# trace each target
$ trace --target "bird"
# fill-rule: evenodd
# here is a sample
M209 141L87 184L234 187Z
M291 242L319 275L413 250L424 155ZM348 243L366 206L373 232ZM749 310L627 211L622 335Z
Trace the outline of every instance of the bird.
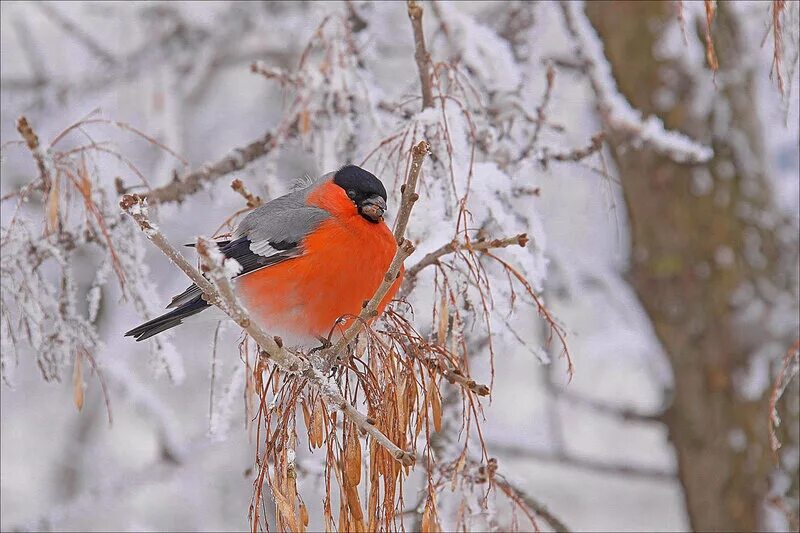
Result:
M219 249L226 257L234 259L241 265L241 270L233 279L235 292L254 320L266 330L298 345L315 340L329 340L352 322L383 281L397 249L396 239L384 220L387 204L387 193L383 184L374 174L356 165L347 165L337 170L306 181L283 196L273 199L250 212L236 228L229 239L216 242ZM167 307L170 311L130 330L125 335L141 341L182 324L186 319L214 308L204 299L200 289L194 284L172 299ZM378 306L379 316L396 293L402 281L405 268L401 268L398 277Z

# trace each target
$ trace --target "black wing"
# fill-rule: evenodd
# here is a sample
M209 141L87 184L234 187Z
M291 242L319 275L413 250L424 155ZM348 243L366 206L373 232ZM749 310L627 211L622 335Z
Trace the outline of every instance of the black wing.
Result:
M219 248L226 257L237 260L242 267L240 276L300 255L299 243L285 242L256 243L255 247L248 237L243 237L233 240L217 242ZM167 308L174 309L125 333L125 336L132 336L139 342L166 330L181 324L184 319L202 311L211 306L202 297L202 293L196 285L192 284L189 288L173 298Z

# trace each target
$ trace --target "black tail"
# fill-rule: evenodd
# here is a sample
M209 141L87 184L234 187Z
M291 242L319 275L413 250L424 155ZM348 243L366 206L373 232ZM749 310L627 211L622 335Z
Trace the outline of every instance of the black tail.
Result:
M171 311L147 322L125 333L125 336L133 336L137 342L144 340L164 331L181 324L183 319L198 313L210 306L207 302L203 300L199 295L191 300Z

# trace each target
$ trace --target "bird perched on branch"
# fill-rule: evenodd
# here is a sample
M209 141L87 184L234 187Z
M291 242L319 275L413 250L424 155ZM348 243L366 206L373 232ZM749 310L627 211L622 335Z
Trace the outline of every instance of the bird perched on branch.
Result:
M226 257L235 259L243 268L234 279L237 295L255 320L268 330L296 342L305 342L315 338L328 338L340 319L339 326L345 328L360 311L364 302L371 298L381 283L397 249L396 240L384 221L387 196L384 186L373 174L357 166L349 165L300 187L255 209L245 217L230 239L218 242L219 249ZM173 298L168 307L172 310L125 333L140 341L181 324L184 320L213 307L203 299L200 289L195 284ZM379 315L397 291L403 275L402 271L378 308Z

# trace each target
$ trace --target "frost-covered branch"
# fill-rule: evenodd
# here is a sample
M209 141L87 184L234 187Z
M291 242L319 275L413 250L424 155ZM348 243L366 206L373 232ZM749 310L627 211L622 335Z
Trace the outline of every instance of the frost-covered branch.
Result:
M202 237L198 239L196 248L201 260L202 274L189 263L167 240L154 224L150 223L145 200L135 195L124 195L120 203L121 208L135 220L148 238L200 288L207 302L220 308L249 334L262 350L262 356L272 361L285 372L303 377L331 403L341 410L359 429L370 435L398 461L407 466L414 465L415 455L402 450L372 424L371 420L361 413L346 400L332 381L306 361L285 348L281 339L268 334L258 325L251 321L247 312L236 297L229 279L240 267L235 260L225 258L213 242Z
M597 100L597 106L606 127L613 133L627 137L633 142L647 144L659 153L679 163L702 163L708 161L713 155L712 149L697 142L681 133L666 129L662 121L656 116L643 118L641 112L635 109L619 91L604 53L602 42L585 14L583 2L561 0L561 7L567 29L575 41L575 53L581 63Z

